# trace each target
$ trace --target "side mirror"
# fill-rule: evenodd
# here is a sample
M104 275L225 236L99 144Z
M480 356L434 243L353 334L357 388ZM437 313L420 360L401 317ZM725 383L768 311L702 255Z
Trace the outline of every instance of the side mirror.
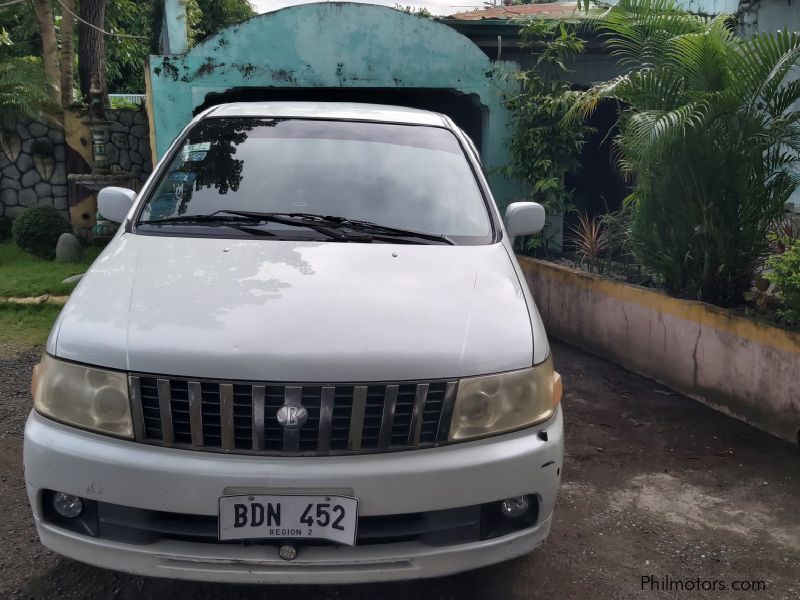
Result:
M124 221L136 198L137 193L128 189L117 187L107 187L100 190L98 197L98 212L106 219L113 222L120 223Z
M537 203L531 202L515 202L508 205L506 210L504 219L506 231L511 238L522 235L528 235L538 233L542 230L545 224L546 215L543 206Z

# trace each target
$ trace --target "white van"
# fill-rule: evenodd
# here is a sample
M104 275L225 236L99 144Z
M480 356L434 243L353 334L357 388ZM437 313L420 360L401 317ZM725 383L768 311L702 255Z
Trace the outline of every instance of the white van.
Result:
M439 576L494 563L533 551L548 536L562 465L561 381L554 371L545 331L512 249L512 237L540 231L545 219L541 205L512 203L501 219L471 141L444 115L400 107L335 103L268 102L220 105L201 113L180 135L139 194L113 187L100 192L100 212L122 227L79 284L54 326L33 381L34 406L25 430L24 460L27 489L41 542L54 551L86 563L144 575L211 581L263 583L349 583Z

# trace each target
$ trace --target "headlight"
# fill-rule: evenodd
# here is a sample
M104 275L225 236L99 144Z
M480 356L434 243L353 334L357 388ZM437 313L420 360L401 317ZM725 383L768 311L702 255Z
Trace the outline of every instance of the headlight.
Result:
M545 361L531 368L485 376L466 378L460 380L452 418L449 439L455 441L507 432L543 422L552 416L561 397L561 378L553 369L552 357L548 357Z
M130 438L134 437L129 403L127 375L121 372L109 371L60 361L46 354L34 370L32 388L35 409L42 415L67 424L108 434Z

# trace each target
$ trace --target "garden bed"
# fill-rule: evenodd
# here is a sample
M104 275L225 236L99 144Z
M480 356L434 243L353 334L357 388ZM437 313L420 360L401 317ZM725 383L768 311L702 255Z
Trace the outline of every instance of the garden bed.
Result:
M673 298L660 291L624 283L540 260L520 256L519 260L548 331L552 335L605 357L631 370L654 379L682 393L784 439L799 443L800 427L800 335L708 304Z

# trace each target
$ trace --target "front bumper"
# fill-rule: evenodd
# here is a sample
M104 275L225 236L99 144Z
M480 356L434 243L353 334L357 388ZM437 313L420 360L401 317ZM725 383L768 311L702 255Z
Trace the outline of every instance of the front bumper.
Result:
M26 425L24 453L26 485L40 538L47 547L71 558L102 567L146 575L208 581L263 583L349 583L434 577L488 565L528 553L547 537L560 476L563 446L563 423L560 409L551 420L535 428L484 440L423 450L355 456L298 458L228 455L154 447L85 432L59 424L32 413ZM127 544L74 533L44 521L41 498L44 490L56 490L102 502L150 510L197 515L216 515L219 496L232 493L333 493L357 496L360 516L392 515L441 510L490 502L531 493L539 499L537 524L509 535L481 541L433 547L418 540L347 548L335 546L301 546L298 558L289 564L278 557L274 547L201 543L167 539L147 544Z

